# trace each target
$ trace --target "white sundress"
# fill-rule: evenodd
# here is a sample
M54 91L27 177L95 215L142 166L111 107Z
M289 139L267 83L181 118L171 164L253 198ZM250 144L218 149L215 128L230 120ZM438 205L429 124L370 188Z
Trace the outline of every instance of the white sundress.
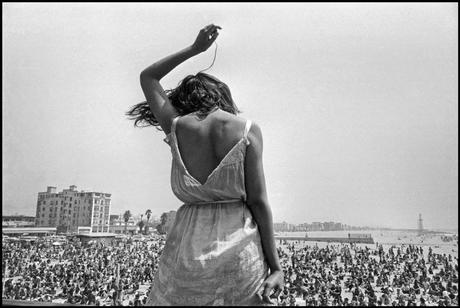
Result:
M268 267L263 252L258 228L245 202L246 198L244 172L244 164L246 149L250 143L247 136L252 122L247 120L243 137L239 140L207 178L206 182L202 184L189 174L182 160L176 136L176 124L179 116L172 121L171 132L165 140L171 146L172 158L171 185L174 193L184 204L178 209L174 222L167 237L166 242L146 305L263 305L261 298L257 294L268 274Z

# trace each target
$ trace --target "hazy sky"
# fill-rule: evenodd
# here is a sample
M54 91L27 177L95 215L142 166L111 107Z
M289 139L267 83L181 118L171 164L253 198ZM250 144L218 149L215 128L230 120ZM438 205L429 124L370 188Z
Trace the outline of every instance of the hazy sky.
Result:
M223 28L218 39L218 55L214 66L209 72L227 83L238 106L244 111L241 116L259 123L264 134L264 163L269 199L275 221L296 223L331 220L356 225L416 228L420 212L427 228L456 228L458 223L458 3L315 4L233 3L222 4L136 3L59 4L3 3L3 76L2 80L3 176L3 213L34 215L38 192L55 185L59 191L74 184L80 190L112 193L112 213L120 213L128 208L137 215L149 208L158 216L181 205L171 191L169 181L171 162L170 148L162 141L164 134L153 128L134 128L124 115L130 106L144 100L138 77L141 70L155 61L192 43L202 26L213 22ZM165 88L174 87L186 74L199 72L212 62L214 46L208 51L181 65L162 81Z

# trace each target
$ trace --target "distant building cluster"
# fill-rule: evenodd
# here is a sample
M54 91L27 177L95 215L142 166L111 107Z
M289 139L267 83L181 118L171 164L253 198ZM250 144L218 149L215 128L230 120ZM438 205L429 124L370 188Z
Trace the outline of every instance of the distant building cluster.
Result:
M285 222L279 223L274 223L274 232L297 232L304 231L302 232L309 231L331 231L354 230L363 230L368 228L350 226L339 222L312 222L311 224L307 223L297 224L299 225L292 224Z
M27 227L31 227L35 226L35 217L33 216L17 215L10 215L8 216L2 216L2 227L5 228L10 228Z
M111 194L102 192L92 192L78 191L76 185L71 185L68 189L64 189L60 192L56 192L56 187L48 186L47 191L38 193L35 217L19 215L9 216L3 216L2 222L3 228L16 227L26 227L57 228L57 233L78 232L83 231L88 232L126 233L137 234L144 227L144 233L155 230L162 234L168 233L175 219L176 211L163 212L160 219L142 219L143 214L139 217L134 217L130 214L127 222L124 215L111 215ZM349 230L368 230L368 227L357 227L330 221L328 222L318 222L295 224L284 222L274 223L274 232L338 231ZM424 230L420 213L418 223L418 230Z
M36 209L35 226L40 227L57 227L59 232L78 232L78 227L90 227L92 232L109 232L109 221L111 205L111 193L77 191L77 186L73 185L68 188L60 192L56 192L56 187L48 186L46 192L39 192Z

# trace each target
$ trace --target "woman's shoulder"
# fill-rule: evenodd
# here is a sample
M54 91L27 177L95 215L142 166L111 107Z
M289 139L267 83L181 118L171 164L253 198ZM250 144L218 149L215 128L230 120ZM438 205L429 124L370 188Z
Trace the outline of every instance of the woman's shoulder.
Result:
M246 124L248 120L246 118L223 111L213 114L210 123L210 127L212 131L216 134L220 136L225 135L232 135L239 136L244 129Z
M235 115L225 111L221 111L221 112L215 114L215 121L218 123L230 125L241 125L246 123L247 119L242 117L238 115Z

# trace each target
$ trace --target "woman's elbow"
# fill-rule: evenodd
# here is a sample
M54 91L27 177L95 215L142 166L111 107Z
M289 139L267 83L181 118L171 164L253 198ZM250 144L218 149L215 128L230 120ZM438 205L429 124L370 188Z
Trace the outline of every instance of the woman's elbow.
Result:
M141 81L144 80L146 80L149 76L148 72L145 70L141 71L141 72L139 76Z

